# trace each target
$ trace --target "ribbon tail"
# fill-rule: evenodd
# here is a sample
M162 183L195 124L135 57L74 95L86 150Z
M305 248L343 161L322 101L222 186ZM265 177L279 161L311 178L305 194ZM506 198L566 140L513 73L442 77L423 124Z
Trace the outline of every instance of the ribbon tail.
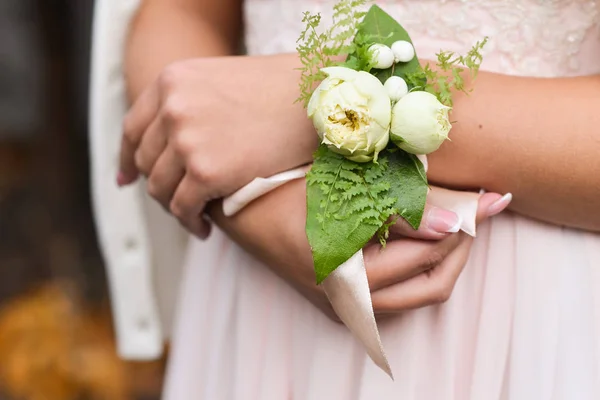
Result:
M322 283L325 292L336 313L341 320L353 334L365 347L369 356L373 362L389 375L393 380L393 375L383 347L374 314L362 249L330 274Z
M328 276L322 284L325 292L337 315L357 339L364 345L369 356L373 362L389 375L393 380L393 375L383 347L375 318L362 250L360 250ZM223 205L225 215L232 216L251 202L257 198L292 180L304 177L309 167L305 166L266 178L257 178L234 194L225 199ZM448 209L457 213L463 219L461 229L471 236L475 236L475 219L479 194L453 191L439 188L432 188L428 195L428 202L432 205ZM418 157L427 169L427 159L423 156Z

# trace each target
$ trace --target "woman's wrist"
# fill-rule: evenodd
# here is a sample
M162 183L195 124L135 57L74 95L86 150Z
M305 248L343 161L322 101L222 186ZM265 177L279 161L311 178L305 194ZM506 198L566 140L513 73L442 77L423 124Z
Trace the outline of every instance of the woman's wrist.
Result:
M478 137L482 130L482 126L473 118L468 118L460 112L463 99L456 100L452 117L455 122L450 134L450 140L446 141L437 151L428 155L428 178L431 183L448 188L461 189L473 189L488 188L493 174L493 163L485 159L486 153L481 151L481 143Z
M445 141L438 150L428 155L429 168L428 173L428 178L433 184L445 187L459 189L478 189L486 186L490 175L489 166L482 158L482 154L479 150L479 140L478 135L483 127L477 120L477 116L472 114L472 97L462 92L455 91L452 95L453 105L450 116L453 126L450 132L450 140ZM464 70L463 75L466 91L475 87L470 71ZM448 74L440 70L435 63L427 60L421 60L421 64L439 73Z

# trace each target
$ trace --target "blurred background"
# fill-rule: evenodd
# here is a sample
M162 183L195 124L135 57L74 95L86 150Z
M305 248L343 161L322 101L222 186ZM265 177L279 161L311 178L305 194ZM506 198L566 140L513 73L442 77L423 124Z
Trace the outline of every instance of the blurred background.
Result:
M102 262L97 246L90 206L88 169L87 124L89 57L93 0L0 0L0 400L142 400L159 399L165 360L149 363L125 363L116 357L108 297Z

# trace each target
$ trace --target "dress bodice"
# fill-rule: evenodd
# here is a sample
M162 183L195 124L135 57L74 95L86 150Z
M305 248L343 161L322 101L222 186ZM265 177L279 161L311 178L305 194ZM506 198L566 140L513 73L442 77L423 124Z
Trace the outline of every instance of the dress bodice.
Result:
M587 75L600 72L600 1L596 0L384 0L376 2L401 23L411 35L420 58L432 58L440 49L465 52L477 41L488 35L490 40L484 51L483 69L511 75L549 77ZM250 54L271 54L295 51L296 39L303 26L301 20L303 11L321 12L325 24L331 20L331 9L336 0L245 0L246 46Z

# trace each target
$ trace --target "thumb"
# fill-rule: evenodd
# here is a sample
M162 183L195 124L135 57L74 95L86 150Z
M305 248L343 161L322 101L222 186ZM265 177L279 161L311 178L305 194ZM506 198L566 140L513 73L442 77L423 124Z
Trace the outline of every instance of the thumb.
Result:
M498 214L506 209L512 200L512 194L508 193L504 195L501 195L497 193L484 193L479 199L477 214L476 219L476 223L478 224L490 217Z

